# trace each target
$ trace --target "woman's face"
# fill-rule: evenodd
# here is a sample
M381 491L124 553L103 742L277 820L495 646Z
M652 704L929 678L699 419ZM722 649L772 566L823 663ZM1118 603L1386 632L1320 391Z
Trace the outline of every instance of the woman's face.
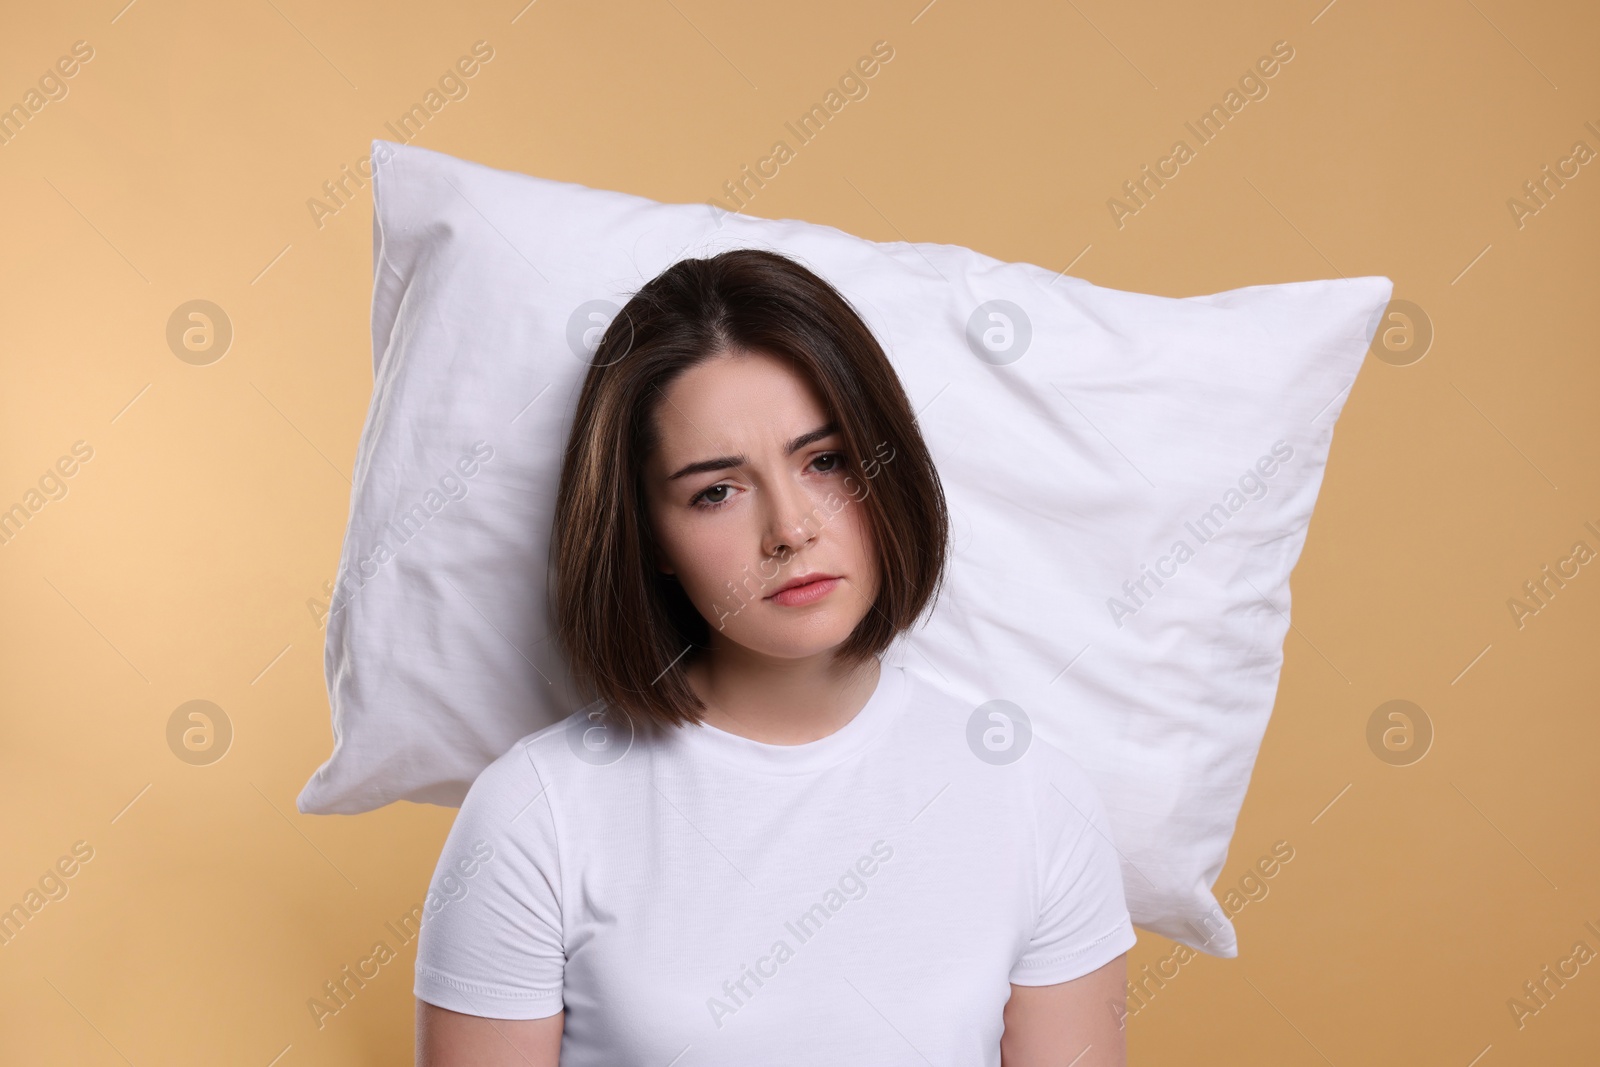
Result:
M861 503L869 488L844 462L842 437L829 426L829 418L808 380L782 360L762 352L723 353L677 376L654 411L661 446L645 463L646 495L662 571L675 574L690 600L710 624L713 649L728 641L762 655L791 660L824 652L845 641L873 604L879 587L876 560ZM778 595L785 585L813 573L837 579Z

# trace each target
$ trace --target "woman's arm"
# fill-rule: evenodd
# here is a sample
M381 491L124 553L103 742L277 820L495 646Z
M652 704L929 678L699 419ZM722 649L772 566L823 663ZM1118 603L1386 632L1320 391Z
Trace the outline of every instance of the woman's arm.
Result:
M416 1067L558 1067L564 1018L564 1011L545 1018L529 1020L495 1019L459 1013L417 1000L416 1034Z
M1001 1067L1126 1067L1125 1033L1122 1022L1126 995L1126 953L1091 972L1067 982L1043 986L1012 985L1012 994L1004 1010L1004 1029L1001 1042Z

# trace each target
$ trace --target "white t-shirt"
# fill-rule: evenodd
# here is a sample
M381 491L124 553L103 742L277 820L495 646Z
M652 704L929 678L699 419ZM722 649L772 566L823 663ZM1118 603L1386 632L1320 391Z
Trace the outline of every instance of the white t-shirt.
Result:
M1102 802L1078 763L1044 740L1007 727L901 666L882 665L878 687L858 715L832 735L794 747L761 743L707 725L633 730L599 701L518 742L475 780L442 850L419 936L414 995L449 1010L493 1018L533 1019L565 1010L562 1067L842 1064L996 1065L1009 985L1051 985L1087 974L1134 946L1136 940Z

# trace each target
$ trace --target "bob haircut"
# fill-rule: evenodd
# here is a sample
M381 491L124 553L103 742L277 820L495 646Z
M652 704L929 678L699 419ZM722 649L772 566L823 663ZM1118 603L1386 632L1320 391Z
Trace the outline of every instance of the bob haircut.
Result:
M641 287L605 329L583 383L562 464L552 529L550 586L557 639L577 686L627 715L665 726L701 722L704 706L687 682L685 653L709 648L710 625L673 576L661 573L642 480L646 462L659 444L656 411L669 384L688 369L725 353L761 352L787 361L812 383L843 438L850 503L828 499L828 507L862 506L879 571L879 594L867 615L835 652L847 662L866 662L915 622L940 591L949 550L949 517L943 488L900 381L879 343L851 305L831 284L794 260L763 249L734 249L709 258L680 260ZM777 570L728 583L730 610L759 597ZM828 521L815 507L805 524Z

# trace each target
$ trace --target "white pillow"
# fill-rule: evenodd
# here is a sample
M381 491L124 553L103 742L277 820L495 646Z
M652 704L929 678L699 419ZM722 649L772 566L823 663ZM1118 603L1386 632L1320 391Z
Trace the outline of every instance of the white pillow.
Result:
M1119 854L1134 923L1217 957L1238 955L1232 924L1212 896L1275 697L1289 612L1289 576L1303 545L1336 420L1393 288L1387 277L1290 282L1180 299L1113 290L1025 263L1003 263L961 246L864 240L823 224L763 220L496 170L423 149L375 141L374 392L357 455L350 516L328 628L325 660L335 746L297 800L302 813L360 813L400 799L458 806L476 775L517 740L582 705L553 643L545 590L550 526L560 456L589 353L612 314L646 281L677 260L750 245L790 255L841 289L875 333L898 371L940 472L954 520L947 587L925 625L900 638L886 656L978 705L1001 698L1083 765L1104 798Z

